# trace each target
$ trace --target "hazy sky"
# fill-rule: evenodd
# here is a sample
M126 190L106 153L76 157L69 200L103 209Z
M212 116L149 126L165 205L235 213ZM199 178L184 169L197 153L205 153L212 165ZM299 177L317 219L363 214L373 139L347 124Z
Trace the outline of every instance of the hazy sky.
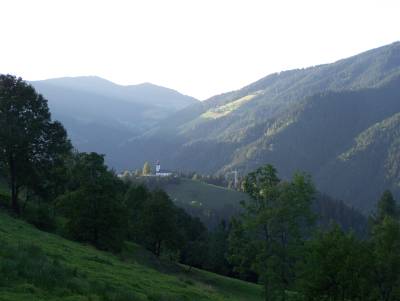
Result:
M0 0L0 73L11 73L29 80L66 76L97 75L121 84L135 84L143 82L150 82L172 88L201 99L239 88L273 72L331 62L369 49L400 40L400 1L371 0L283 0L238 1L232 0L166 0L118 1L62 0L36 1Z

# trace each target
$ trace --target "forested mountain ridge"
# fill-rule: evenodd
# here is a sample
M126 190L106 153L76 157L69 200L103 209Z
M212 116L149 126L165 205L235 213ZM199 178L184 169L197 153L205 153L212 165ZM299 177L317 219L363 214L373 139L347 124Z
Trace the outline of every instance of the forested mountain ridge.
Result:
M400 111L399 97L400 91L399 79L400 75L400 43L396 42L334 63L296 70L286 71L270 75L242 89L216 96L204 102L195 104L173 114L151 130L130 140L119 149L119 168L137 167L146 160L161 160L166 167L181 170L195 170L205 173L222 173L234 169L244 173L266 163L273 163L281 172L282 177L287 177L295 170L304 170L311 173L316 181L317 187L337 198L345 198L349 202L364 210L371 210L373 202L381 192L381 187L361 178L365 175L362 165L356 168L361 177L358 181L367 184L372 190L367 196L349 187L353 184L343 180L347 175L341 175L341 180L337 175L346 171L338 166L350 166L351 160L341 165L340 156L351 148L357 136L370 127L390 117ZM396 188L392 182L386 180L384 186ZM130 154L129 158L125 157L126 152Z
M116 165L114 148L129 138L149 129L160 120L181 109L198 101L191 97L183 95L177 91L148 83L128 86L122 86L96 76L83 76L81 77L68 77L30 82L36 89L48 99L50 109L54 117L65 125L75 147L82 151L94 151L106 154L109 164Z
M332 92L321 95L317 95L299 105L298 109L289 113L276 124L266 129L267 134L262 136L254 142L236 151L231 164L224 169L237 168L244 170L255 168L259 162L270 162L280 167L283 175L287 175L297 170L303 170L312 174L319 189L337 198L348 200L359 208L364 209L372 209L373 203L384 189L389 188L396 190L396 177L387 177L385 170L390 166L383 161L387 158L376 151L378 147L383 154L389 150L390 143L378 143L380 134L370 137L370 144L376 145L376 149L368 148L364 151L370 159L362 161L355 157L350 150L356 147L352 145L366 142L356 142L367 135L356 138L368 128L373 127L400 111L400 77L389 84L379 88L345 92ZM385 132L386 141L395 141L396 130ZM400 159L392 154L392 164ZM377 174L378 167L382 172Z
M71 89L84 92L88 92L103 96L111 97L118 100L123 100L139 104L143 104L149 106L165 107L171 111L179 110L191 104L198 102L195 98L184 95L172 89L149 83L145 83L134 85L122 85L116 84L108 80L95 76L80 76L76 77L68 77L56 78L31 82L35 86L49 86L67 89Z
M398 195L400 191L400 170L399 166L400 162L400 114L397 113L371 126L356 137L352 145L347 151L343 153L331 164L324 168L331 171L322 170L327 175L325 181L319 184L328 193L335 190L339 191L339 187L346 188L338 193L345 200L357 194L357 197L353 197L353 204L360 208L371 207L375 204L371 201L371 196L376 195L379 191L383 191L388 188L393 190ZM331 187L332 178L336 178L336 187Z

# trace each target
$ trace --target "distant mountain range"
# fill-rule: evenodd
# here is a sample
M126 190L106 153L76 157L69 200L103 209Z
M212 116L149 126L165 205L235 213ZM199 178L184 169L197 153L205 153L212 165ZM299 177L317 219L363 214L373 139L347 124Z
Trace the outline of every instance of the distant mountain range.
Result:
M36 89L48 99L50 109L54 118L61 121L66 127L75 147L82 151L94 151L106 154L108 163L113 166L117 165L115 158L115 149L130 138L148 130L158 122L179 110L198 102L196 99L181 94L177 91L148 83L126 86L118 85L102 78L93 76L84 77L67 77L31 82Z
M270 163L275 165L284 179L297 170L302 170L310 173L320 190L366 211L370 210L383 190L388 187L399 194L400 188L399 116L400 108L400 43L398 42L329 64L272 74L239 90L212 97L206 101L193 104L167 117L150 130L132 138L119 148L117 168L132 168L142 166L143 162L159 160L169 169L198 171L204 173L224 173L231 170L238 170L242 175L263 164Z
M195 171L203 173L225 173L236 169L242 175L266 163L274 163L282 178L287 178L298 169L311 174L319 190L365 211L371 210L382 191L387 188L392 189L400 197L400 41L334 63L272 74L239 90L215 96L202 102L169 89L148 84L133 86L121 86L97 77L61 78L31 83L47 98L53 115L65 124L75 146L84 151L94 151L105 153L109 164L118 170L141 168L145 161L154 162L161 159L163 168L184 171Z

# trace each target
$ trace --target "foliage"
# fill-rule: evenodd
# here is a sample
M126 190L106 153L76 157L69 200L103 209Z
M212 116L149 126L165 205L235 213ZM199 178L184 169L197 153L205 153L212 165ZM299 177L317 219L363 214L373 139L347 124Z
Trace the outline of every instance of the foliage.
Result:
M45 231L51 232L56 230L57 226L56 224L56 220L53 208L46 203L42 203L35 206L33 206L27 210L26 208L24 211L23 218L27 221L35 226L39 229Z
M190 266L202 268L205 262L209 260L207 256L207 252L208 248L207 241L208 233L206 228L199 218L195 218L189 215L184 209L180 208L176 208L175 215L176 213L177 227L179 232L180 238L179 244L180 254L179 258L180 262Z
M377 204L377 212L375 217L373 217L373 222L377 224L381 224L385 218L385 217L389 217L394 219L398 219L400 216L400 208L396 202L390 190L385 190Z
M313 239L306 244L306 249L299 268L300 270L297 281L298 285L298 290L305 296L306 300L373 300L369 285L371 272L370 270L371 256L368 244L359 240L352 234L345 234L338 226L334 226L326 232L321 232Z
M176 216L174 213L174 208L173 204L166 193L160 190L159 190L152 193L152 197L147 201L141 213L141 221L139 225L141 232L143 242L156 256L160 256L163 247L166 247L170 249L176 249L178 246L178 232L176 220Z
M372 259L373 265L373 282L377 288L380 300L390 301L391 300L398 300L400 297L400 292L399 288L400 282L400 255L399 251L400 245L400 224L399 220L395 220L389 216L385 216L382 222L374 227L372 240L373 248L373 255Z
M123 188L123 184L110 172L104 164L104 157L94 153L87 154L82 153L76 155L74 164L71 168L71 181L69 184L69 189L67 193L59 197L58 203L64 214L68 219L66 226L69 235L74 239L84 242L88 242L101 249L114 250L120 250L125 237L126 221L125 209L123 205L121 188Z
M39 94L35 91L33 87L19 78L9 75L0 75L0 162L2 169L6 171L10 185L12 206L15 213L20 214L20 207L18 198L21 188L25 187L36 190L44 183L51 181L52 170L63 165L63 156L70 152L71 146L67 138L66 132L61 123L52 121L46 100Z
M305 231L312 219L311 206L314 189L309 177L301 174L295 174L291 182L281 182L274 167L269 165L258 169L247 176L244 183L245 191L251 196L251 200L243 204L245 212L242 218L243 222L237 224L237 228L231 238L232 249L231 263L240 266L250 266L255 269L264 284L266 300L284 300L287 290L293 282L295 277L294 265L299 258L302 244L306 233ZM249 253L251 247L254 251ZM244 248L245 252L240 250Z
M347 205L342 201L335 200L325 194L317 193L312 207L317 219L317 227L323 230L329 230L332 224L333 223L337 224L346 232L352 231L358 237L366 238L369 233L369 225L368 218L363 214L354 208Z
M208 247L207 260L205 264L206 269L217 273L222 275L226 275L233 276L233 269L227 259L229 250L228 241L229 234L230 230L226 222L222 221L210 234L207 243Z
M385 301L398 300L400 297L400 292L399 288L400 282L400 255L399 251L400 245L400 215L394 199L390 191L385 191L377 204L377 212L376 217L372 219L374 223L372 229L372 239L373 254L372 258L373 262L373 281L377 287L380 299Z
M144 235L141 231L141 220L143 217L143 211L145 206L147 202L151 197L151 192L143 185L131 185L126 192L124 196L124 206L126 209L128 226L127 224L127 238L133 241L137 241L138 242L142 240Z
M378 203L377 212L373 218L371 236L367 239L359 239L352 233L347 234L336 225L326 232L320 232L307 243L304 256L298 266L299 270L297 282L297 291L307 300L372 300L392 301L400 299L400 255L398 251L400 247L400 223L397 217L393 216L395 203L389 191L385 191Z

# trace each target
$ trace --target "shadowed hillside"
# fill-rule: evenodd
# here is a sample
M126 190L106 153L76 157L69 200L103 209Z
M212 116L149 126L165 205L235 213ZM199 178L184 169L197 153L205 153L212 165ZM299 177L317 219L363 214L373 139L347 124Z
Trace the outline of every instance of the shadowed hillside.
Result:
M196 170L203 173L223 173L235 169L245 173L266 163L273 163L280 171L285 179L295 170L304 170L311 173L322 191L326 190L335 198L342 198L364 210L370 210L373 202L382 191L379 185L373 186L374 191L369 191L368 200L364 200L365 196L360 192L360 188L350 189L351 183L340 179L335 174L338 157L350 148L358 135L376 123L383 121L399 111L400 43L394 43L330 64L272 74L240 90L213 97L207 101L190 106L176 113L149 131L129 140L119 148L118 166L139 166L145 161L162 160L167 168L178 170ZM364 166L359 165L357 169L362 179ZM384 183L392 188L393 184L390 179ZM346 173L346 169L339 169L338 173ZM133 155L128 158L124 155L128 153ZM348 174L344 174L341 178L345 179ZM345 164L352 163L350 158Z
M93 76L85 77L68 77L32 82L33 86L48 99L50 108L54 118L61 121L65 126L75 147L82 151L94 151L107 154L108 163L115 167L116 161L115 148L128 139L148 129L156 123L180 109L197 102L194 98L183 95L176 91L148 83L138 85L124 86L118 85L104 79Z

